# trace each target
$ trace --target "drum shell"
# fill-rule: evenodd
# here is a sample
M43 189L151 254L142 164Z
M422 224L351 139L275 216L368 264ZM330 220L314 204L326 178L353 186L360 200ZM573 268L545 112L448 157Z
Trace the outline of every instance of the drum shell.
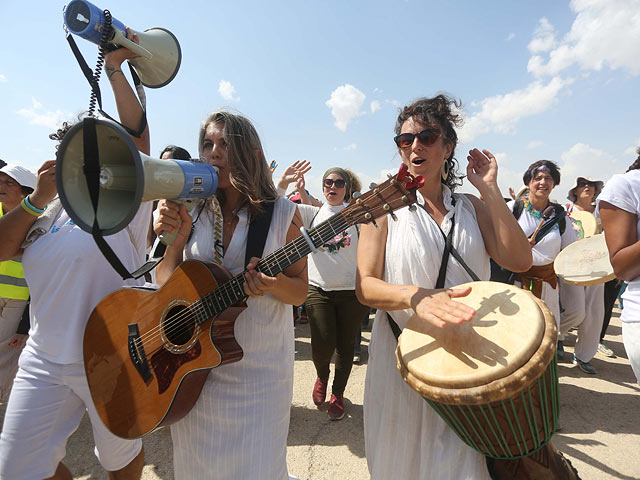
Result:
M427 385L410 372L404 364L399 349L395 350L399 368L405 381L416 391L421 394L430 405L456 433L463 442L485 455L493 458L508 459L527 456L544 446L550 439L556 428L559 410L557 363L555 357L557 337L557 327L553 315L541 300L536 299L536 303L543 312L545 320L545 333L540 345L529 361L516 371L505 377L480 386L455 389Z

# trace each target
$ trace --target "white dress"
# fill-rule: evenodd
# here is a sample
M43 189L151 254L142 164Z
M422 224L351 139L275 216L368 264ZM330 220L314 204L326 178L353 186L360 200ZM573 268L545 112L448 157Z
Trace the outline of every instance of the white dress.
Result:
M405 480L432 479L444 480L489 479L484 456L464 444L419 394L406 384L397 370L395 352L397 344L384 312L379 310L374 321L365 386L364 409L365 444L368 465L372 480L401 479ZM392 284L419 285L426 288L435 288L444 246L444 239L435 222L423 209L419 208L414 214L405 208L397 212L398 222L389 219L385 263L384 280ZM468 265L482 281L490 278L490 264L473 205L465 196L455 194L456 206L452 207L450 190L444 187L444 202L448 212L441 227L446 235L451 227L451 217L455 212L454 246ZM469 275L451 256L448 265L445 286L449 287L471 281ZM395 322L403 329L413 310L391 311ZM422 197L418 194L418 202L423 203Z
M280 302L272 294L246 300L248 307L238 317L235 324L235 336L244 351L244 357L238 362L221 366L211 371L196 404L186 417L171 427L174 451L174 478L187 480L198 479L287 479L286 448L293 388L294 352L294 335L291 306ZM286 244L286 235L297 205L280 197L276 203L263 256ZM213 229L211 216L205 210L196 223L193 237L185 249L185 257L209 262L213 261ZM247 209L238 212L239 221L224 256L223 264L235 276L245 268L245 249L248 231Z

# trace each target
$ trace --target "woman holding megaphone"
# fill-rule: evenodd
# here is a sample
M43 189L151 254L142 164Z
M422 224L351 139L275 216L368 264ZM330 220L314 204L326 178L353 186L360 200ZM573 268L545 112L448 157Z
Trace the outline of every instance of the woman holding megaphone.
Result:
M291 305L300 305L305 301L307 290L306 259L301 259L273 278L255 269L260 258L298 237L302 221L294 203L277 195L257 132L249 120L240 115L220 111L210 115L203 124L199 137L199 153L204 160L218 169L218 189L215 195L189 215L184 206L161 200L153 230L157 233L177 231L176 241L166 251L164 260L158 267L156 274L159 283L164 283L182 260L193 259L221 264L234 276L245 270L243 289L248 298L247 307L235 320L235 337L245 353L241 361L222 365L211 370L194 407L184 418L171 426L174 451L174 472L177 479L215 478L220 479L287 479L286 445L293 388L294 354L294 335L291 319ZM264 241L264 246L255 250L251 246L258 236ZM271 220L263 221L270 211Z
M0 218L0 261L22 256L22 263L31 295L31 328L28 341L19 361L19 368L8 403L0 441L0 478L14 480L39 478L72 479L72 474L62 462L67 440L77 428L86 410L91 420L97 457L111 479L140 479L144 460L141 440L124 440L110 433L97 415L88 387L83 365L82 336L89 315L100 300L123 285L123 281L99 251L91 235L83 231L73 222L56 197L55 160L44 162L39 170L36 189L22 201L21 207ZM114 93L121 124L138 130L144 112L120 68L122 62L136 55L124 48L106 54L105 69ZM108 243L128 268L137 267L144 262L145 248L151 204L144 203L127 229L106 238ZM149 131L146 126L140 137L133 139L138 150L149 154ZM63 129L51 137L60 140L65 133Z

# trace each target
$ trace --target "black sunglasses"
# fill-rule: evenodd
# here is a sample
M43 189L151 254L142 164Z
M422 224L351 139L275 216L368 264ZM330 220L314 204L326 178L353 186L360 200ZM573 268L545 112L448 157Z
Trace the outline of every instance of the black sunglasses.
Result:
M338 179L334 180L329 178L326 178L323 183L325 187L330 188L335 184L336 189L337 188L341 188L345 187L345 180L343 179Z
M582 188L588 186L596 188L595 187L595 183L589 182L580 181L577 183L577 187Z
M440 129L431 127L423 130L416 134L410 133L403 133L394 137L394 141L399 148L407 148L413 144L415 138L418 137L418 140L425 146L429 146L433 145L442 133Z

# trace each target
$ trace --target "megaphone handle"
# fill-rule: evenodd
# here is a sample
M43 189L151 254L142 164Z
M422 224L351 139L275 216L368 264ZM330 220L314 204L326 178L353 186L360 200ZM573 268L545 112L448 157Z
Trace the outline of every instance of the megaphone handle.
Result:
M172 232L165 231L163 232L158 236L160 240L164 245L169 246L173 245L175 241L177 234L177 229L176 232L170 233ZM180 224L178 225L180 226L182 221L180 220L179 219Z
M175 232L171 233L166 231L162 232L158 237L163 244L170 247L174 243L179 229L182 224L182 220L178 217L178 226ZM170 201L179 205L185 205L187 212L191 212L198 202L198 199L186 198L176 199Z
M154 56L148 50L144 48L132 41L127 38L125 33L119 29L114 27L115 34L111 42L124 47L130 50L141 57L148 59L150 59Z

